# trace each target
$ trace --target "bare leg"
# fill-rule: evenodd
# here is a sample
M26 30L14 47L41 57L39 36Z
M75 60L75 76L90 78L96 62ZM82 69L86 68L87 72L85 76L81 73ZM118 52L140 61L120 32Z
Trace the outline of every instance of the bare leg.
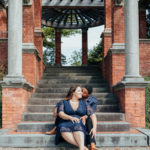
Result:
M64 139L69 143L78 147L79 147L79 146L74 138L73 133L71 132L62 132L61 134Z
M76 131L78 132L73 132L73 135L76 142L77 142L79 146L79 150L84 150L85 149L84 144L84 133L80 131Z

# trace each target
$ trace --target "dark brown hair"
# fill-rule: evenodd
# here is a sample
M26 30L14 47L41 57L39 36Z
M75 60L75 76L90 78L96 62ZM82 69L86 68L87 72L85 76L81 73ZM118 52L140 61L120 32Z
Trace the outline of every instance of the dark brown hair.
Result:
M65 98L65 100L70 100L72 98L73 94L79 86L80 87L82 86L78 85L74 85L72 86L71 86Z
M87 99L89 96L88 90L86 88L82 88L82 97L83 99Z

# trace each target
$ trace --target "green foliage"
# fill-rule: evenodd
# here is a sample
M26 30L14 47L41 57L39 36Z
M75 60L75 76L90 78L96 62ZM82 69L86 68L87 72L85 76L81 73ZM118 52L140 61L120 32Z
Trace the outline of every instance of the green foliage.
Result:
M146 97L145 102L146 116L146 127L150 129L150 84L148 84L146 88ZM143 78L146 80L144 81L150 81L150 76L148 77Z
M99 65L102 61L102 41L100 41L99 44L96 45L93 49L89 51L88 58L88 65ZM77 51L75 50L71 56L71 58L69 62L70 62L72 66L81 66L82 64L82 53L81 51L83 50Z
M43 54L43 60L45 65L47 66L51 66L55 65L55 29L50 27L43 27L44 38L43 39L43 45L45 49L44 53ZM61 30L61 36L64 37L68 37L72 35L74 35L78 33L80 33L80 31L78 30L71 29L73 30L62 29L64 30ZM62 53L61 57L61 61L62 65L66 64L67 62L66 63L66 58Z
M82 62L82 55L81 50L79 51L75 51L77 50L73 51L73 55L72 53L71 58L69 61L72 66L81 66Z
M91 65L97 65L101 63L102 59L102 39L93 49L89 51L88 58L88 64Z

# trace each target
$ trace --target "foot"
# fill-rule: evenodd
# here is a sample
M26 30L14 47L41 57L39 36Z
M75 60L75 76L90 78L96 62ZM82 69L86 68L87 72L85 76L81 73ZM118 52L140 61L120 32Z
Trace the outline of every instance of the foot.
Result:
M55 127L50 131L46 132L46 134L51 135L56 134L56 127Z
M98 149L95 144L96 143L91 143L90 148L90 150L98 150Z

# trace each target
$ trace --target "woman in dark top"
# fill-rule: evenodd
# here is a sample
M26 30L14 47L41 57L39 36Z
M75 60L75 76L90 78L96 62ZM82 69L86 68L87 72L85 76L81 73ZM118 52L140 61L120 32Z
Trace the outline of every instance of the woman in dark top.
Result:
M72 86L69 91L66 98L68 100L62 100L58 108L58 114L61 119L60 120L58 126L57 124L56 141L56 146L58 144L60 140L60 136L62 136L67 142L76 146L79 147L79 150L86 150L88 149L84 146L85 144L86 127L84 123L82 122L81 117L85 115L87 115L91 117L93 125L93 134L95 137L96 131L96 126L97 124L96 119L94 114L93 116L93 110L85 100L80 100L82 97L82 90L80 86Z

